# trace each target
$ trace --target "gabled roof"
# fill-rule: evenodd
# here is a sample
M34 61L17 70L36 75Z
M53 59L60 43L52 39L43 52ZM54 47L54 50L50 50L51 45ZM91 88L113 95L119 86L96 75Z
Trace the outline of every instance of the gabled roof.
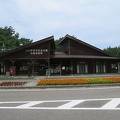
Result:
M102 50L94 46L82 41L83 40L80 40L74 37L67 34L67 35L60 40L59 44L60 44L67 38L71 39L77 42L86 46L99 52L105 55L106 56L111 56L107 54Z
M50 37L45 38L32 43L18 47L7 52L2 55L1 57L6 55L20 51L25 49L29 48L38 44L41 44L45 42L50 41L52 40L54 43L54 36L50 36Z

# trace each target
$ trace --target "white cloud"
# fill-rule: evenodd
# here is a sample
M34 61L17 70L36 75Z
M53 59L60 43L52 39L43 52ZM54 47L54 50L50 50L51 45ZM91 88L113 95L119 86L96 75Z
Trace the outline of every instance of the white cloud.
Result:
M16 28L17 31L24 37L29 37L33 39L38 39L42 37L45 37L49 35L54 35L58 37L67 33L74 35L81 39L86 39L88 43L89 42L93 43L99 47L103 48L103 47L112 45L113 46L120 44L119 40L120 36L119 37L120 27L120 12L119 4L120 4L119 0L66 0L18 0L4 1L0 0L0 15L1 13L0 20L0 26L11 25ZM101 46L101 42L97 42L103 40L105 44Z

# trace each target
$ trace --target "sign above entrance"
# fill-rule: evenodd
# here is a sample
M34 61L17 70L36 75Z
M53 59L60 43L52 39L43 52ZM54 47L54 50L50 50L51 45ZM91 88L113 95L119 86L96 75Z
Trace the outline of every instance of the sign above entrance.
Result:
M46 53L48 53L48 49L30 49L25 51L29 53L32 55L42 55Z

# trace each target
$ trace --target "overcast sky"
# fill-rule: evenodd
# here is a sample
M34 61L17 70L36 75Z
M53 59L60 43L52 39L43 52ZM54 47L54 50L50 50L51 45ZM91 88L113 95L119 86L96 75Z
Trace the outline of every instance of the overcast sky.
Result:
M12 26L14 27L16 31L20 33L20 37L24 37L32 39L35 41L49 36L54 35L56 40L57 39L67 34L73 35L82 40L103 49L110 46L114 47L115 46L119 46L120 44L120 0L0 0L0 27L8 26Z

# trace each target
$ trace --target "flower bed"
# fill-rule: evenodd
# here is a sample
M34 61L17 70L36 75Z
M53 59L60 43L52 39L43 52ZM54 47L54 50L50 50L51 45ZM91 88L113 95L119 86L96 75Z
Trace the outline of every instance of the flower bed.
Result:
M100 84L115 83L120 83L120 77L103 77L89 78L82 78L78 77L80 78L61 78L63 79L59 78L53 79L48 79L38 80L38 85L37 83L38 86L43 85L75 85L90 84Z
M72 85L79 84L87 84L88 81L84 79L76 79L72 78L74 79L50 79L42 80L38 81L38 85L65 85L74 84Z
M6 86L10 87L14 86L14 87L18 86L22 86L28 82L14 82L16 81L12 82L11 81L9 82L2 82L0 83L0 87L6 87Z

